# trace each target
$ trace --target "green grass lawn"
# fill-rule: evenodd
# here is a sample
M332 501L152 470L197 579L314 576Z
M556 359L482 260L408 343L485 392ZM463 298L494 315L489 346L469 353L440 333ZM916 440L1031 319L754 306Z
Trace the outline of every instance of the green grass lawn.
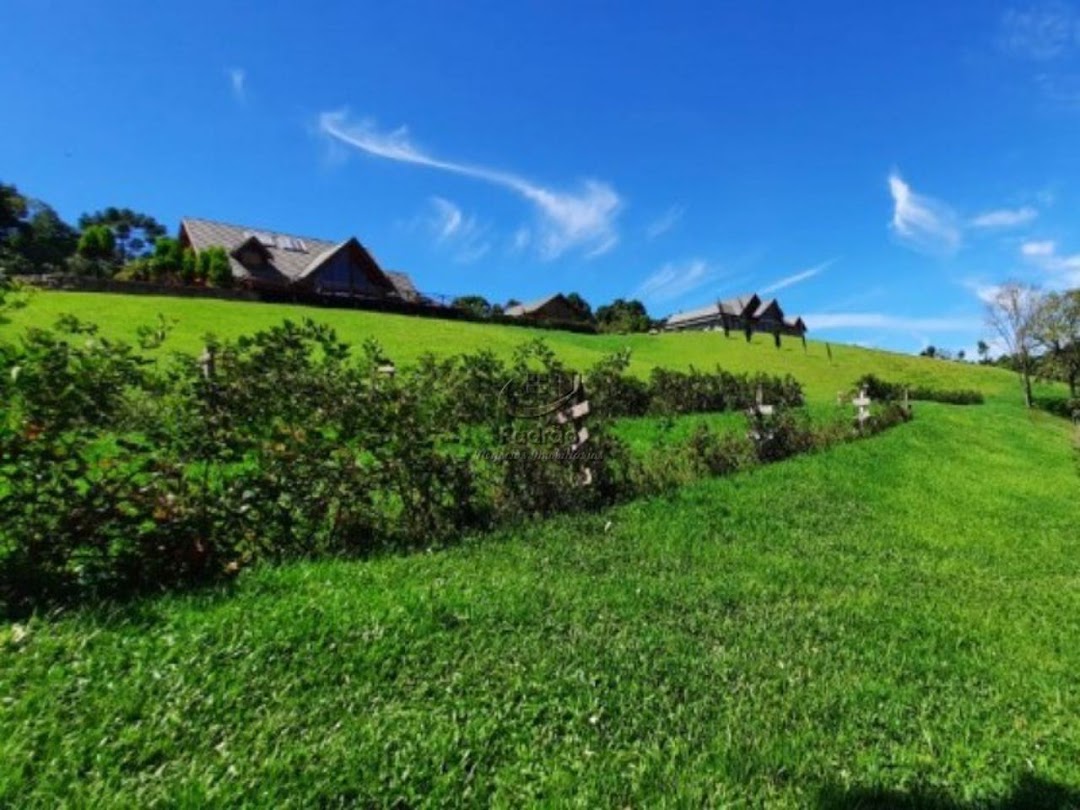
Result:
M515 347L534 337L544 337L564 361L579 369L585 369L604 355L628 347L632 352L632 370L645 376L654 367L713 369L718 364L731 371L763 371L773 374L793 373L813 400L830 401L862 374L872 371L885 379L943 388L975 388L989 395L1003 394L1019 400L1020 390L1014 375L1005 371L837 344L831 345L831 361L824 342L809 341L806 351L796 339L786 339L778 351L769 336L757 335L749 345L741 334L726 338L720 333L591 335L355 311L256 303L94 293L37 292L28 307L6 314L9 323L0 326L0 339L15 335L28 325L51 326L61 314L70 313L101 326L104 335L134 342L139 325L155 325L159 312L178 321L162 351L201 352L207 332L229 339L280 323L285 318L296 320L308 317L335 327L341 339L358 347L366 338L376 338L395 362L406 363L429 351L441 355L489 349L507 357Z
M1080 807L1080 491L1073 428L1059 419L1019 408L1016 380L1002 371L834 346L831 364L821 344L775 348L712 335L597 337L544 333L560 353L583 366L608 349L632 344L639 370L655 363L792 373L805 383L820 409L861 373L987 392L988 404L968 408L916 402L916 420L875 437L595 514L559 518L476 538L444 551L356 561L306 563L246 570L230 588L144 600L123 607L38 618L0 632L0 806L415 806L476 805L877 807L888 794L893 807ZM291 308L176 300L45 294L13 320L47 322L67 310L123 335L163 310L183 319L211 303L223 308L178 328L175 345L192 350L207 327L229 335L274 322ZM395 357L489 346L505 352L526 334L523 330L319 310L350 342L375 333Z
M437 806L459 802L516 806L529 801L587 806L813 805L829 786L853 800L871 788L940 790L959 802L1005 795L1025 776L1080 788L1080 501L1067 424L1000 405L969 408L920 404L916 421L869 440L586 517L563 518L484 538L436 554L293 565L246 572L232 591L152 599L115 612L33 620L18 641L9 632L0 669L0 803L50 806L62 798L75 805L234 804L243 800L269 806L357 803Z

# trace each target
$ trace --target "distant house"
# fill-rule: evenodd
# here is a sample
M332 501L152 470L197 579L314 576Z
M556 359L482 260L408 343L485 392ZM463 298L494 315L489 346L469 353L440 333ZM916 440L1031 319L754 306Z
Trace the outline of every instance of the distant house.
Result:
M773 333L781 330L784 320L784 314L776 299L760 302L752 317L753 330L762 332Z
M802 317L787 319L777 299L762 300L757 294L748 294L721 301L699 308L671 315L666 319L664 328L669 331L700 330L723 330L726 334L732 331L747 332L763 332L775 335L783 334L804 337L807 329Z
M223 248L228 256L233 275L239 285L259 290L308 292L323 295L417 301L420 297L408 275L383 271L369 251L354 237L338 242L299 236L187 217L181 221L179 239L182 246L198 252L214 247Z
M781 333L801 337L805 336L806 332L808 331L805 323L801 317L797 317L793 320L789 319L784 319Z
M581 320L580 314L570 304L564 295L557 293L532 302L510 306L505 309L504 314L509 317L541 320L564 321L574 321Z
M756 293L716 302L707 306L672 315L665 321L665 328L672 331L722 329L726 332L732 330L744 330L747 323L752 323L755 315L760 306L760 300Z

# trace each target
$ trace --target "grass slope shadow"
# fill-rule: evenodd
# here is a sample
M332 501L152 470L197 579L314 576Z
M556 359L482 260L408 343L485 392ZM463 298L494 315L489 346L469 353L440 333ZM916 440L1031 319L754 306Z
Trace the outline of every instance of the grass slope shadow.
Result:
M819 810L1080 810L1080 790L1028 774L1020 778L1010 793L1000 798L973 800L958 800L943 791L932 789L895 790L884 788L857 788L847 789L837 786L826 786L819 795L817 806Z

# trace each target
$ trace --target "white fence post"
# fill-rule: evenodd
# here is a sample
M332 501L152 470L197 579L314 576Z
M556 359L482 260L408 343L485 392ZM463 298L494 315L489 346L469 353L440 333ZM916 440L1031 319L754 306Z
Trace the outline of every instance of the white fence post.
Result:
M860 391L857 397L852 400L852 404L857 408L856 420L860 429L864 426L866 422L870 417L870 407L872 400L867 394L865 386Z

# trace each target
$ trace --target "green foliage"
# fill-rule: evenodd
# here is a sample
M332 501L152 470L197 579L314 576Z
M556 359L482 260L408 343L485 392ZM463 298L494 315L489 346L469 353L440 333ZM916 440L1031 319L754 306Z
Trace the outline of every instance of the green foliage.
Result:
M884 381L873 374L865 374L854 383L855 390L865 389L871 400L893 402L902 400L906 391L910 400L933 401L957 405L983 404L985 398L980 391L963 389L951 390L934 389L924 386L912 386Z
M83 258L93 260L111 260L115 254L116 246L116 241L112 230L104 225L91 225L84 229L78 241L77 252Z
M190 285L195 283L199 277L199 269L198 260L195 253L190 250L184 250L181 255L180 270L180 278L182 283Z
M1076 471L1064 446L1071 428L998 401L977 410L927 404L909 427L737 476L700 480L672 493L589 514L525 523L439 553L293 563L244 571L228 586L2 627L0 804L13 807L78 806L451 806L816 807L824 785L837 785L837 807L1068 807L1076 804L1080 729L1074 721L1080 657L1076 620L1080 596L1065 584L1078 576Z
M200 262L205 261L205 265L200 264L200 275L212 286L226 288L233 287L234 278L227 254L222 247L212 247L200 253Z
M469 313L475 317L482 318L489 318L493 313L493 309L490 303L485 297L478 295L467 295L454 298L451 304L452 307Z
M610 304L601 306L596 310L595 319L602 332L623 333L646 332L651 328L652 322L643 303L635 299L629 300L619 298Z
M752 375L730 373L718 368L714 373L703 373L691 368L688 373L659 368L654 368L649 381L650 412L661 414L679 414L744 409L753 405L760 390L764 402L779 406L793 407L804 403L801 385L790 375L780 378L760 373Z
M165 236L158 236L154 243L153 255L148 259L149 273L150 277L155 280L182 279L185 256L185 251L178 240Z
M1080 289L1066 292L1048 294L1041 302L1034 327L1035 343L1043 349L1042 371L1067 383L1073 397L1080 393Z
M108 228L113 235L113 252L109 257L119 264L123 264L130 260L144 256L150 253L156 239L165 235L167 229L151 216L125 208L109 207L100 211L82 215L79 220L79 227L84 231L90 228L101 226Z
M650 410L650 388L643 380L630 376L627 372L630 366L631 354L629 350L623 350L603 358L590 369L585 380L590 401L594 408L610 417L627 416L643 416Z
M566 301L572 312L572 320L574 320L586 323L591 323L594 319L591 306L581 295L575 292L572 292L565 296Z
M811 402L834 403L838 391L848 389L854 379L869 370L884 378L936 389L977 389L988 398L1015 396L1015 377L1002 368L931 361L899 354L836 344L828 351L825 343L809 340L805 350L798 342L786 341L778 351L769 335L755 334L749 343L705 332L611 335L585 335L526 327L421 318L383 313L266 303L256 306L243 302L96 293L43 292L35 295L33 305L11 314L11 324L0 327L0 339L13 339L28 326L49 326L61 312L71 312L98 323L104 337L135 342L138 325L154 321L160 311L178 321L168 348L195 356L203 351L203 336L211 330L227 340L263 330L285 319L313 318L333 326L343 340L355 346L376 335L389 355L399 364L413 364L428 351L439 357L488 350L507 361L521 341L543 336L566 364L585 371L608 355L628 348L632 352L627 374L646 381L653 367L712 369L718 364L732 373L764 373L774 376L795 375ZM1047 394L1055 386L1041 384Z
M101 338L97 328L68 314L51 330L32 329L18 344L0 344L0 398L5 404L0 450L5 477L0 499L0 596L11 611L47 602L176 585L256 561L329 554L364 554L380 549L444 544L464 531L612 504L670 482L667 471L635 468L626 446L608 431L607 417L640 406L617 399L627 392L639 398L643 386L621 378L629 356L615 356L593 372L601 405L588 416L588 442L576 449L577 430L544 407L531 416L516 405L512 391L530 392L534 380L572 380L576 376L542 339L520 345L509 365L487 352L442 360L429 356L399 373L387 373L384 352L370 340L356 359L328 326L288 322L233 342L208 337L203 358L180 357L158 366L127 345ZM801 387L793 380L718 374L663 376L671 414L721 404L733 408L751 401L759 385L778 406L802 403ZM780 408L767 424L755 424L755 457L763 463L818 447L803 419ZM685 446L672 445L691 476L736 470L737 447L694 434ZM151 351L164 342L175 323L160 314L157 327L139 328L140 348Z
M61 219L50 206L40 201L29 199L20 194L15 186L0 184L0 268L12 273L45 272L61 269L66 261L74 252L78 236L75 230Z

